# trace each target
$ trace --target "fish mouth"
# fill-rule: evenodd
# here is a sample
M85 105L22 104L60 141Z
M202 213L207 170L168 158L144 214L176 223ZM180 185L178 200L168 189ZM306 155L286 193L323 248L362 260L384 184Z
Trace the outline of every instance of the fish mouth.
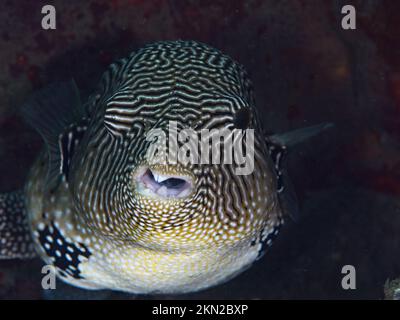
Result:
M142 166L134 173L134 180L137 192L143 196L164 199L184 198L189 196L192 192L194 188L194 182L192 176L184 172L180 172L171 168Z

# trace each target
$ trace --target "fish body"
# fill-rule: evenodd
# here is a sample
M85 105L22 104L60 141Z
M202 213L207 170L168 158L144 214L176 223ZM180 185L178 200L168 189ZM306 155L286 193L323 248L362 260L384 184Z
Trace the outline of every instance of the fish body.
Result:
M271 244L284 220L284 209L280 201L281 185L279 162L280 148L276 138L265 139L254 101L250 81L243 67L216 49L194 41L172 41L152 44L111 65L103 76L97 89L85 104L81 104L73 84L69 83L48 89L27 104L25 108L29 122L39 131L47 145L31 169L24 192L26 222L34 244L34 249L46 264L53 265L58 276L67 283L87 289L110 289L142 294L151 293L180 293L196 291L227 281L247 268L262 255L264 246ZM244 175L235 174L235 164L152 163L146 155L151 143L145 138L148 131L157 128L167 130L172 120L181 128L191 128L196 132L205 129L254 129L254 170Z

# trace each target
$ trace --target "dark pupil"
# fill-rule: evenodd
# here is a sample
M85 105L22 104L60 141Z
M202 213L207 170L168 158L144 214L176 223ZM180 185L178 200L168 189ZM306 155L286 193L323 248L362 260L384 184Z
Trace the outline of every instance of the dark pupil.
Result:
M244 108L237 111L234 118L234 123L235 127L242 130L247 128L249 124L250 120L250 112L248 108Z
M169 178L169 179L162 181L160 184L167 187L168 188L182 188L186 181L182 179L174 178Z

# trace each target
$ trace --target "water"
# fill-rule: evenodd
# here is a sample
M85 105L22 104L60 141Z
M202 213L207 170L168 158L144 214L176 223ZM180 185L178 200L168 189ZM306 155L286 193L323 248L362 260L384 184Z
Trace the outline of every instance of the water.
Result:
M293 150L289 157L288 169L299 198L301 215L297 224L289 220L269 252L251 268L230 282L202 292L168 298L191 298L302 299L306 298L329 299L383 299L385 280L400 277L400 183L400 130L400 49L399 20L395 17L400 8L396 1L354 1L357 12L357 30L342 30L340 21L342 1L235 1L206 1L199 7L195 1L176 2L142 1L93 1L84 3L55 1L57 30L43 30L40 26L42 1L3 1L0 5L0 159L0 191L13 190L22 186L29 167L41 146L41 138L20 119L17 112L23 101L37 88L60 79L74 78L83 95L90 93L108 64L147 43L158 40L189 39L202 41L220 49L242 63L249 71L254 84L257 104L265 126L270 132L281 132L323 122L334 122L334 129ZM40 285L40 261L0 261L0 298L90 298L107 299L136 297L107 291L89 292L58 283L57 292L43 292ZM341 285L343 265L353 265L357 273L355 290L344 290Z

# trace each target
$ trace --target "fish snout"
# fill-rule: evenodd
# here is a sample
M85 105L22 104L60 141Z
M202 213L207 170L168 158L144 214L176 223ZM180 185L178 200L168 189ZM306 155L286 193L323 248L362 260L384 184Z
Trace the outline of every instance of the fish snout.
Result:
M141 167L137 169L133 176L135 189L137 193L143 196L162 200L165 199L180 199L185 198L192 194L194 187L194 179L190 175L183 172L175 171L168 168L158 167L141 166Z

